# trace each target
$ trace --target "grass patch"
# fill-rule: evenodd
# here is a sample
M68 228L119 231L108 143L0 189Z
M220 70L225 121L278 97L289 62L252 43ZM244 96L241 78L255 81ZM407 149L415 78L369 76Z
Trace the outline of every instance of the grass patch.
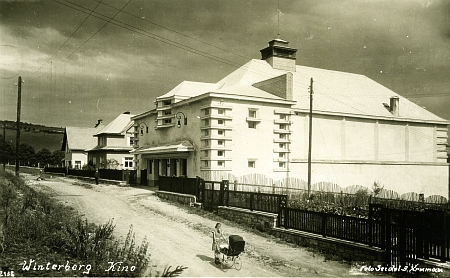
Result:
M113 234L115 226L111 220L102 225L96 225L84 219L71 209L51 198L45 193L34 190L21 179L10 173L1 173L0 180L0 266L3 273L13 272L18 276L108 276L155 276L148 268L149 256L148 250L148 242L144 239L140 246L136 244L132 226L124 242L114 238ZM177 275L184 269L176 268L176 271L168 270L160 275L165 276Z

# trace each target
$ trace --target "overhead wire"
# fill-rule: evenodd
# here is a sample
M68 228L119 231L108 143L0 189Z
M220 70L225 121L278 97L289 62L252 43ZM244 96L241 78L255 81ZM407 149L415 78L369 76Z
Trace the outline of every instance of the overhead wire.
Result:
M94 36L109 23L147 37L196 54L236 68L242 67L242 65L232 61L210 54L206 52L177 42L163 37L124 22L116 19L115 18L120 12L134 17L183 36L222 50L236 55L242 57L247 58L247 57L234 53L228 51L184 34L148 20L146 20L131 13L124 11L123 10L128 3L120 10L110 5L98 1L97 5L92 11L86 8L70 1L66 0L70 5L57 0L53 0L53 1L83 13L87 13L88 16L83 23L87 20L88 17L94 17L107 22L93 35L68 56L64 60L72 55L83 46ZM101 4L119 10L114 17L109 17L95 11L95 9ZM345 102L340 101L329 94L323 93L322 94L319 89L319 93L347 106L352 108L364 114L365 112ZM259 74L274 77L273 75L269 75L266 73L253 68L249 70ZM345 94L338 94L334 90L319 82L320 85L325 87L333 92L345 98ZM52 57L65 45L70 38L70 36L58 49ZM419 96L407 96L410 97L429 97L426 95L421 95ZM305 84L300 84L294 81L298 85L303 85ZM80 29L80 25L76 30ZM76 32L75 31L71 36Z
M243 67L242 65L237 63L206 52L201 50L196 49L169 39L163 37L142 29L129 24L124 22L107 16L94 11L93 10L91 16L108 22L109 23L128 30L133 32L170 45L193 53L216 61L222 63L226 64L235 68ZM70 5L63 2L57 0L53 0L53 1L83 13L89 13L85 10L90 10L82 6L72 2L68 0L64 0L70 4ZM248 68L249 71L270 77L274 77L274 76L253 68L252 69ZM131 13L126 12L127 15ZM132 15L136 18L138 16Z
M146 19L133 14L125 11L122 11L123 14L126 14L136 18L140 20L144 21L161 28L177 34L193 40L212 47L229 53L246 59L252 59L249 57L247 57L237 53L232 52L228 50L214 45L205 41L200 40L196 38L182 33L172 29ZM117 8L111 5L102 2L101 4L109 7L114 9L118 9ZM94 0L94 1L101 2L101 1Z
M61 49L73 36L81 27L87 20L99 5L100 5L101 1L99 1L95 7L81 23L72 33L64 42L52 55L39 69L34 72L35 73L39 72L52 58L53 60L53 58Z

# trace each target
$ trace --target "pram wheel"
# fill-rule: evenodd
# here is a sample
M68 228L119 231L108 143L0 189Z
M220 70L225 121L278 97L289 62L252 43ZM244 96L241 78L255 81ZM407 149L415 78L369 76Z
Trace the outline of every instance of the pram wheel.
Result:
M222 258L221 263L221 267L224 268L231 268L233 266L234 262L234 258L229 256L223 255Z
M234 260L234 266L236 270L240 270L242 267L242 262L240 256L235 256L233 260Z

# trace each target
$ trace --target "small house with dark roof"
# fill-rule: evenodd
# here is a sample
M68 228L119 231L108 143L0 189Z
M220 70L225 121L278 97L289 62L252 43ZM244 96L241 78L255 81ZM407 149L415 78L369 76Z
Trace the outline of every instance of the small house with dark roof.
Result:
M126 111L125 113L121 114L108 124L94 134L92 135L96 144L87 150L89 161L92 161L95 166L99 168L106 168L111 167L122 169L134 169L133 155L129 154L133 147L134 129L133 125L134 123L132 119L133 115ZM117 161L118 165L109 165L107 161Z
M449 186L449 170L446 153L448 122L371 79L363 75L296 65L297 49L289 47L287 41L275 38L261 52L262 60L251 60L216 83L207 83L184 81L169 92L156 98L155 108L131 118L135 123L135 144L132 153L135 157L137 173L149 184L157 184L160 175L173 176L201 177L207 180L235 180L258 184L266 180L269 185L277 183L288 188L298 181L308 180L309 149L311 145L311 179L316 189L326 183L336 185L343 189L361 186L369 188L376 182L401 195L410 194L438 195L448 198ZM311 142L309 136L310 89L313 97Z

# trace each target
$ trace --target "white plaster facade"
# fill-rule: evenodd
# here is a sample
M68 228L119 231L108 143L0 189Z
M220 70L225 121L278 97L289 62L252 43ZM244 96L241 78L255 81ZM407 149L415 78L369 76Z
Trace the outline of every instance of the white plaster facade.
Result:
M155 108L132 118L135 123L135 160L139 178L143 172L149 184L154 184L160 175L200 177L210 180L232 179L254 173L276 180L291 178L307 180L308 171L307 167L309 140L309 91L310 79L314 78L312 141L312 183L331 182L343 187L361 185L370 188L375 181L401 194L411 192L448 197L449 187L449 166L447 162L447 121L418 106L365 76L299 66L295 65L295 49L289 48L286 41L274 40L269 43L269 47L261 50L263 60L252 60L217 83L183 82L167 94L157 97Z

